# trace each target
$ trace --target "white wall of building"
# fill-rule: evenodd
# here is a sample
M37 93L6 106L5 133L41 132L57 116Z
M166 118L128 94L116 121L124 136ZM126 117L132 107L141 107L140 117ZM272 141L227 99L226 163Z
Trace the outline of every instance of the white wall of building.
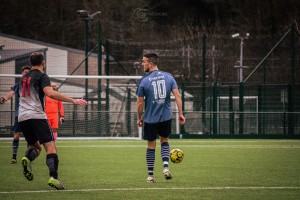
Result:
M0 43L1 45L5 45L4 49L8 50L19 49L23 49L44 48L48 48L48 50L46 53L47 60L46 67L47 67L46 72L49 75L67 75L68 60L68 54L67 50L63 50L56 48L50 47L43 45L28 42L20 40L9 38L4 36L0 36Z

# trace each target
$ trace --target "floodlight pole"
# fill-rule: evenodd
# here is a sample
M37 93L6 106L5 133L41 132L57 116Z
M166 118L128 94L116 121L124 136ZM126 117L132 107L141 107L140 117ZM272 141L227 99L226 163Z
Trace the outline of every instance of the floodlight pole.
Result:
M98 46L98 76L101 76L102 74L102 47L101 30L101 24L99 19L97 23L97 24ZM101 94L102 90L101 85L101 79L98 79L97 84L98 82L98 110L97 108L98 114L98 121L100 122L101 120L101 112L100 112L102 109L101 102ZM102 124L101 123L98 123L98 134L101 134L102 126Z
M88 39L89 41L88 34L88 25L89 21L93 21L95 16L96 15L101 13L102 12L98 11L92 14L87 14L89 13L85 10L77 10L77 15L85 21L85 26L84 31L85 37L84 35L85 41L85 74L87 77L88 73L88 56L89 50ZM88 99L88 79L86 79L85 82L85 98Z
M240 63L239 70L240 74L239 79L240 77L240 82L243 82L243 50L244 38L241 38L240 47Z
M240 36L240 34L238 33L232 35L233 38L239 38L240 40L240 57L239 66L236 66L234 67L239 68L239 134L243 134L244 130L244 89L243 72L243 68L247 68L244 66L243 65L243 51L244 39L246 39L249 37L249 33L247 33L245 37Z
M240 39L240 57L239 64L238 66L234 66L235 68L239 68L239 82L243 82L244 81L243 78L243 68L248 68L245 66L243 66L243 51L244 39L247 39L249 37L249 33L247 33L245 37L241 37L239 34L239 33L232 35L233 38L237 38Z
M89 49L88 40L88 26L89 20L87 19L89 18L85 19L85 31L84 29L85 37L85 74L87 77L88 73L88 47ZM85 98L88 99L88 79L85 79Z
M89 55L88 34L88 25L89 21L93 21L94 20L94 16L101 13L102 12L98 11L90 15L86 10L77 10L77 14L79 17L85 21L84 33L85 47L85 75L88 76L88 59ZM85 82L85 97L88 102L88 80L86 77ZM85 129L87 132L87 125L88 127L87 121L88 123L88 119L87 106L85 109Z

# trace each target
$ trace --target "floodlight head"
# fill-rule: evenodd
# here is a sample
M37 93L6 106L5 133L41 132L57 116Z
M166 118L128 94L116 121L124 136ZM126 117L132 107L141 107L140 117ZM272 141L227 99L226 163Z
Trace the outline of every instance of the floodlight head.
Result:
M77 10L77 15L81 18L86 19L90 16L89 15L86 10Z
M240 34L238 33L236 33L232 35L231 34L232 38L236 38L240 36Z
M248 33L246 33L245 39L249 38L250 34Z
M134 62L134 67L137 69L141 68L140 67L140 62Z
M99 11L96 12L90 15L89 16L90 19L93 20L95 15L102 13Z
M90 20L94 20L94 16L101 13L102 12L98 11L90 15L86 10L77 10L77 15L81 18L88 21Z

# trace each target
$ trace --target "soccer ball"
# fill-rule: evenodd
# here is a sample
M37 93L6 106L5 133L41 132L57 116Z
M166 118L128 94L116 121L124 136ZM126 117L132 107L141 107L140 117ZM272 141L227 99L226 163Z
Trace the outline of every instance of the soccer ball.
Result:
M183 158L184 160L184 155L182 151L183 150L177 149L172 149L170 153L170 160L174 163L178 163L182 162Z

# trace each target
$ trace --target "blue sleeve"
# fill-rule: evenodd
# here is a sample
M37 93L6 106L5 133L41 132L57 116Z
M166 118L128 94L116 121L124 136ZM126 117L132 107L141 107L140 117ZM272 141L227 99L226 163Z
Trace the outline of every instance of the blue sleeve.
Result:
M15 92L16 93L18 93L19 89L19 83L16 83L12 88L11 86L11 90Z
M174 78L172 76L172 90L178 88L178 86Z
M145 95L144 86L145 88L144 84L145 86L145 81L143 81L145 77L146 76L142 77L139 81L138 86L136 93L136 95L140 97L144 97Z
M143 84L140 83L137 90L137 96L141 97L145 96L144 93Z

